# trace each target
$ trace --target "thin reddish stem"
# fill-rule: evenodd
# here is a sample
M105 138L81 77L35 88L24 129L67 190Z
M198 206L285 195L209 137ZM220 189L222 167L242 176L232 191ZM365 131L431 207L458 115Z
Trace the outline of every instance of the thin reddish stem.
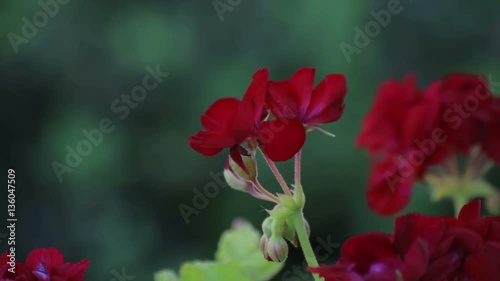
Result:
M279 203L280 202L278 197L274 195L264 188L256 178L252 183L253 183L258 192L260 192L262 195L267 197L273 202Z
M281 187L285 194L290 195L292 195L290 190L283 177L276 166L273 161L268 158L266 154L261 151L264 158L266 162L270 168L272 172L276 178Z

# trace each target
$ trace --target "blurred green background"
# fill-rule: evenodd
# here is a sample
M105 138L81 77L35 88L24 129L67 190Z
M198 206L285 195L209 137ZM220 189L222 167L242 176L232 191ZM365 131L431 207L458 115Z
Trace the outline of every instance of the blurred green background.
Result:
M0 83L3 106L1 113L3 154L2 169L15 168L17 177L17 255L23 259L32 248L56 246L73 262L88 257L92 263L85 280L112 280L112 271L124 269L138 280L152 280L153 271L166 267L177 269L183 260L212 259L220 233L229 227L234 217L245 217L258 227L270 205L226 187L186 224L179 210L179 204L193 205L193 190L214 182L210 174L221 172L226 158L224 153L212 158L203 157L189 148L186 138L200 129L199 117L215 99L226 96L242 97L254 71L261 67L270 67L272 79L285 79L302 66L317 67L317 82L329 73L345 73L349 87L345 112L341 120L324 128L338 135L335 139L311 131L303 153L303 179L308 201L305 212L312 229L313 247L317 238L342 243L349 236L371 230L391 231L393 218L378 217L367 209L364 193L369 165L366 153L353 145L361 120L369 109L377 86L385 79L401 77L415 71L422 86L450 72L461 71L490 75L500 82L500 2L492 0L472 3L466 0L426 1L401 1L402 12L398 14L348 63L339 46L343 41L354 46L355 26L363 29L373 18L371 12L387 9L387 1L240 1L221 2L236 5L219 16L212 1L123 0L93 1L70 0L44 22L39 1L1 0L0 5ZM96 129L103 118L110 118L115 128L70 172L64 173L61 183L53 171L52 162L65 163L67 145L74 149L85 138L81 131ZM143 82L147 65L171 74L132 109L126 119L112 109L113 102ZM453 214L451 202L429 203L428 189L418 185L410 207L404 212L421 211L430 214ZM12 44L12 33L22 36L25 16L31 23L37 12L42 25L32 38ZM262 164L262 182L270 189L278 191L278 185ZM292 249L286 268L301 264L301 252ZM288 180L292 179L292 163L279 164ZM500 185L500 177L497 168L488 174L493 183ZM337 249L325 262L335 261L339 253ZM2 252L8 247L4 240L0 245ZM275 280L291 278L278 275Z

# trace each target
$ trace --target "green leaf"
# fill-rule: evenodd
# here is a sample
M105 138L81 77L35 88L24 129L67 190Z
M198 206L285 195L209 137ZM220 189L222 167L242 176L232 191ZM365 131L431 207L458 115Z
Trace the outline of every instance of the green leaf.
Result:
M253 281L242 270L237 262L222 263L212 262L194 262L190 263L185 263L182 267L180 271L181 278L180 281L236 281L234 280L243 281Z
M268 281L282 269L283 264L268 262L260 251L259 243L261 234L250 224L245 221L237 221L232 229L225 231L221 237L216 254L216 261L201 261L187 262L182 265L180 271L179 278L170 270L164 270L160 271L155 274L155 281Z
M154 281L178 281L178 278L175 272L171 270L163 270L156 272L154 276Z
M281 270L283 266L283 264L268 262L263 256L260 250L259 243L261 234L250 224L247 221L237 222L236 226L225 232L220 239L218 249L216 253L216 260L220 262L228 262L233 261L237 262L245 273L254 281L264 281L269 280Z

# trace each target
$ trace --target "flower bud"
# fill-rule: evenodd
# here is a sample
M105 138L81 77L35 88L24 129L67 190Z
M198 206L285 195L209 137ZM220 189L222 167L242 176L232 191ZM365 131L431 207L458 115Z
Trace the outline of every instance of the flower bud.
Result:
M300 241L297 234L296 230L292 226L291 222L287 222L285 225L283 232L283 237L287 239L294 247L300 247ZM304 222L307 235L310 236L310 227L308 222L304 218Z
M267 261L272 261L272 260L268 254L267 249L268 244L269 240L267 236L263 234L260 240L260 248L262 253L264 257Z
M289 241L294 247L298 247L299 246L298 237L297 237L295 229L291 221L287 221L284 225L283 232L283 237Z
M257 175L256 163L255 158L249 151L241 146L236 146L230 149L229 161L229 166L235 174L242 178L242 179L251 181L255 179Z
M252 183L249 182L245 180L236 174L235 175L234 171L230 168L228 163L226 163L226 166L224 170L224 177L228 185L232 188L239 191L247 192L253 188Z
M283 262L287 259L288 255L288 247L287 243L284 238L274 235L268 240L267 245L267 254L272 261L279 263Z
M262 229L263 233L266 237L270 237L272 236L272 232L274 220L272 217L268 217L263 221L262 225Z

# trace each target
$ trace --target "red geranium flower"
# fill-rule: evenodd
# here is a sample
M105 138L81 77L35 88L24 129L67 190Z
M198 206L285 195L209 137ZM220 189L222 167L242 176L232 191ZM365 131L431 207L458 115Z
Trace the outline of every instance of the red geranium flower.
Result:
M78 263L65 262L62 254L55 248L42 248L33 250L28 256L25 263L16 262L15 273L8 271L10 265L6 263L9 262L8 252L4 253L0 258L2 265L0 268L0 280L3 281L59 281L84 281L84 274L90 263L88 260L84 260Z
M487 121L484 129L483 136L481 141L481 145L482 149L487 156L497 163L500 163L500 97L495 97L497 98L492 98L491 107L491 118Z
M373 232L352 237L342 246L341 257L334 265L323 265L317 268L310 268L311 272L317 273L328 281L446 281L450 280L463 281L483 281L500 280L500 217L480 217L480 201L476 200L463 207L458 219L450 217L431 217L420 214L410 214L397 218L395 224L394 235Z
M481 145L483 150L470 157L468 180L473 180L470 175L479 174L482 167L487 165L487 156L500 163L499 147L500 143L500 105L492 96L486 81L479 76L460 73L448 76L434 82L423 92L418 89L414 75L410 75L402 82L391 80L383 83L376 94L374 106L364 119L362 129L357 139L358 146L367 148L370 155L376 155L377 160L373 163L367 192L368 206L380 215L391 215L401 210L409 203L414 182L423 180L431 166L447 164L456 165L456 153L469 153L472 147ZM444 175L456 177L457 170Z
M248 144L253 149L259 146L272 161L286 161L295 155L301 148L305 141L305 134L303 126L299 121L293 119L281 118L269 121L264 121L268 114L265 108L265 99L268 82L268 69L263 69L256 72L249 87L241 101L235 98L222 98L213 103L201 118L201 123L205 129L200 131L194 136L189 137L190 146L197 151L206 156L214 156L224 149L244 144Z
M488 82L481 76L464 73L455 73L447 76L439 82L439 89L438 91L443 111L443 127L448 137L447 142L453 146L456 151L463 153L468 153L472 146L480 141L481 136L481 132L484 126L484 122L492 118L491 113L491 104L493 97L489 88Z
M423 93L417 88L415 75L410 75L402 82L391 80L382 84L377 93L373 108L364 119L362 130L357 139L357 145L368 148L369 154L382 156L373 164L367 194L369 206L379 214L384 215L390 215L404 208L410 200L413 184L416 179L421 179L429 166L443 162L451 152L448 146L436 145L432 139L440 125L440 102L438 96L438 84L433 84Z
M289 80L277 81L270 81L268 88L267 104L273 115L279 118L286 118L297 119L309 128L314 127L318 124L323 124L337 121L342 115L344 108L344 101L347 91L346 79L342 74L330 74L313 89L314 84L315 68L301 68Z

